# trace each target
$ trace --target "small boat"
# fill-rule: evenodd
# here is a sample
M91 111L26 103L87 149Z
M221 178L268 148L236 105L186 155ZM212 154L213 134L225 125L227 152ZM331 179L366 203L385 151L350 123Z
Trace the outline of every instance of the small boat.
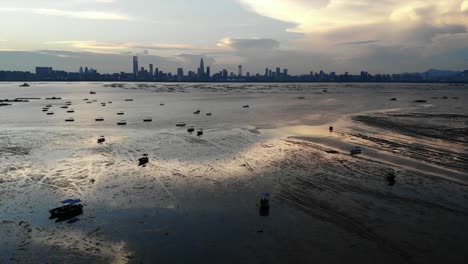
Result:
M305 97L301 96L299 97L296 98L298 99L305 99Z
M200 110L197 110L192 113L194 114L200 114Z
M101 137L97 139L97 143L101 143L105 142L105 138L106 137L102 136Z
M69 106L73 103L71 101L67 101L66 104L68 106Z
M27 83L23 83L23 84L18 87L29 87L31 86Z
M139 158L139 166L141 166L147 164L149 161L148 155L146 154L144 154L143 157Z
M85 102L88 104L89 104L93 103L90 101Z
M97 102L99 100L92 100L92 102Z
M212 116L212 113L210 112L205 114L207 115L205 116Z
M118 112L117 115L124 115L124 112L120 111L122 112Z
M184 127L187 125L183 122L179 122L181 123L177 123L176 126L179 127Z
M350 154L353 155L361 154L362 153L362 149L359 147L353 147L355 148L351 149Z
M269 200L270 194L268 193L262 193L260 199L260 208L263 209L269 209Z
M48 112L45 114L50 115L54 115L54 112Z
M67 109L69 107L65 105L66 106L61 106L62 109Z
M57 97L53 96L55 97L46 98L46 100L60 100L63 98L59 97Z
M66 205L49 210L50 215L51 213L50 219L56 219L54 218L63 219L68 219L74 217L83 213L83 205L80 204L81 200L77 199L76 200L70 199L68 199L64 201L61 202Z
M192 126L188 128L187 131L187 132L191 133L195 131L195 128Z
M47 104L45 107L49 108L52 107L52 104Z
M199 129L201 130L197 131L197 136L202 136L204 132L203 133L203 129Z
M125 99L125 101L130 102L131 101L135 101L132 99Z
M112 104L112 101L110 101L106 103L111 104Z
M70 117L70 118L65 119L66 122L74 122L74 118Z
M143 122L152 122L152 118L148 117L149 118L145 118L144 117Z
M118 122L117 121L117 125L121 125L122 126L127 124L125 120L122 120Z
M389 100L391 101L397 101L397 98L393 98L391 99Z
M11 106L12 104L1 102L0 101L0 106Z
M67 109L67 113L72 113L76 112L72 109L68 110Z
M164 103L160 103L160 106L164 106L165 104Z
M388 183L389 186L391 186L395 185L396 181L396 175L394 173L390 172L386 177L386 179Z
M84 98L83 101L88 101L89 99L88 98Z
M247 105L244 105L243 108L249 108L251 106Z
M323 92L326 93L329 91L325 89L324 88Z
M99 117L94 120L98 122L104 121L104 118L103 117Z
M106 103L101 103L102 106L106 106Z
M46 112L50 109L48 108L43 108L42 111L44 112Z
M90 94L96 94L96 92L94 91L90 91Z

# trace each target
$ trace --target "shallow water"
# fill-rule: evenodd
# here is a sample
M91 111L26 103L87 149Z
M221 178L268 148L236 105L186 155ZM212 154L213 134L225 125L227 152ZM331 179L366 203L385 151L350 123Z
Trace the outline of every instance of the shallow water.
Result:
M294 263L385 262L405 262L424 263L445 261L461 264L467 256L463 243L468 238L467 153L468 148L466 139L468 90L461 86L416 84L134 84L112 87L108 84L72 83L34 83L26 89L15 83L0 83L0 99L42 98L0 107L0 263L92 262L113 263L148 263L156 261L175 263L199 262L234 263L245 262ZM83 214L72 223L49 221L47 211L66 198L81 198L85 206ZM258 195L266 190L272 193L269 216L261 216L257 205ZM175 126L180 121L204 130L204 135L199 137ZM357 145L363 147L363 155L349 157L349 149ZM138 160L144 153L150 156L150 164L138 168ZM75 113L69 114L60 107L70 100ZM396 184L390 187L385 177L390 173L396 174ZM54 115L48 116L40 110L50 102ZM96 144L100 135L107 137L105 144ZM52 101L43 99L53 95L64 99ZM116 126L121 119L127 120L127 126ZM144 117L152 117L153 123L143 123ZM104 117L105 122L94 122L95 117ZM74 117L74 123L65 122L66 117ZM334 133L327 131L330 125L334 125ZM428 103L414 103L422 98ZM192 113L201 109L199 116Z

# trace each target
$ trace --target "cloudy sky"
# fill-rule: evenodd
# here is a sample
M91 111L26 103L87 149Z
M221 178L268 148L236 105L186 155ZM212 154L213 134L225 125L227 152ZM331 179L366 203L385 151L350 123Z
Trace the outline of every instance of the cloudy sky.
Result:
M243 64L246 71L263 73L265 67L287 67L293 73L305 73L319 70L356 73L362 70L390 73L421 71L431 68L458 70L468 69L468 0L222 0L6 0L0 0L0 70L33 70L35 66L50 66L75 72L80 65L97 68L102 72L131 71L131 55L138 54L143 65L151 63L166 71L175 71L176 67L195 68L201 56L216 70L226 68L234 70L236 64Z

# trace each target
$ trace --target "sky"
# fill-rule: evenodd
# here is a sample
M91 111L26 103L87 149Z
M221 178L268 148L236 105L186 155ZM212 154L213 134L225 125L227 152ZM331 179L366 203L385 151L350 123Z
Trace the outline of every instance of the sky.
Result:
M175 72L177 67L195 69L202 56L215 72L225 68L235 71L238 64L243 64L244 72L263 73L266 67L288 68L291 73L299 74L322 70L329 71L357 73L362 70L372 73L394 73L423 71L429 69L468 70L468 0L248 0L31 0L0 0L0 70L34 70L35 66L48 66L69 71L77 71L80 66L96 68L101 72L132 72L131 56L138 55L143 67L150 63L163 70Z

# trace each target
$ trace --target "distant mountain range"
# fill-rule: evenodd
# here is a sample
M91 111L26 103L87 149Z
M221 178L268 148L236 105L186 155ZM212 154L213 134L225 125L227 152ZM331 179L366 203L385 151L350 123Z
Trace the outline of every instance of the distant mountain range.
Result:
M467 81L468 75L468 70L462 71L445 70L433 69L429 69L429 70L422 72L407 73L403 73L400 75L413 76L417 76L422 79L420 80L429 81Z

